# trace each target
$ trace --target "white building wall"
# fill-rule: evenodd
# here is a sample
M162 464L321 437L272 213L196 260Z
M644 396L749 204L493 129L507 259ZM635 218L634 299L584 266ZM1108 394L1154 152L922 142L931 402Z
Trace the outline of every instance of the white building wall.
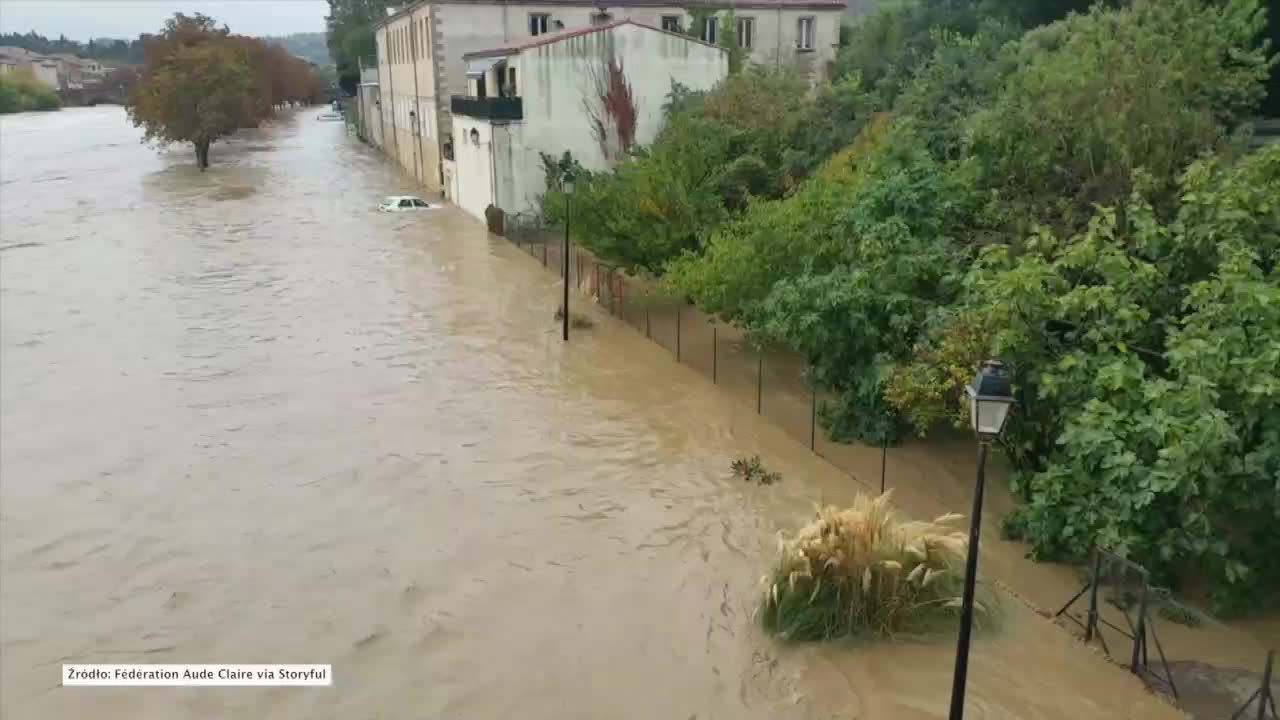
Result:
M654 140L663 122L662 108L674 80L695 90L709 89L728 73L727 53L719 49L634 25L622 25L607 31L587 34L526 50L513 59L523 83L519 90L524 108L524 142L537 158L537 149L557 155L568 149L588 170L604 170L609 164L595 136L584 103L598 105L599 91L592 85L592 73L604 73L606 59L612 54L617 60L630 87L637 110L636 144L647 145Z
M481 212L490 201L510 214L531 211L546 188L541 153L558 156L568 150L587 170L605 170L610 166L583 102L598 103L599 91L593 86L593 75L604 72L607 60L611 55L618 61L630 87L637 114L635 143L642 145L652 143L663 125L662 107L674 79L695 90L709 89L728 73L727 54L720 49L634 25L622 25L607 31L592 33L525 50L507 60L517 68L518 86L523 103L523 121L496 124L480 133L492 159L483 171L488 173L484 202L468 199ZM469 141L469 128L481 122L455 116L456 148ZM459 178L466 178L475 166L459 163Z
M494 180L492 172L494 129L489 121L462 116L454 116L452 130L455 140L452 184L455 190L453 201L476 218L483 221L486 207L496 203ZM475 131L474 139L471 131Z
M30 65L36 80L55 90L60 89L59 74L58 64L54 62L47 62L36 61Z

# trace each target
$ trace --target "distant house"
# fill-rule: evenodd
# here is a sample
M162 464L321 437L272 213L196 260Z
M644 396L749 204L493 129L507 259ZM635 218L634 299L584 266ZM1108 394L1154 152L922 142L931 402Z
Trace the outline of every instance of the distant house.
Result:
M530 210L546 188L541 154L558 156L567 151L588 169L603 171L621 159L630 145L651 143L662 126L662 107L674 80L697 91L711 88L728 73L728 56L724 48L627 19L591 27L538 36L519 43L464 54L468 92L450 97L452 158L444 161L446 194L467 211L481 220L488 204L510 213Z
M12 66L14 70L28 66L37 80L55 90L74 90L81 89L87 84L100 83L107 70L96 60L80 58L74 55L66 54L42 55L23 48L11 46L0 46L0 64Z
M60 68L59 64L55 59L38 54L20 47L10 46L0 46L0 60L12 63L13 71L25 68L29 69L36 80L55 90L62 88L59 77Z
M59 81L59 88L65 90L73 90L82 89L86 86L93 86L101 83L107 71L99 61L91 59L82 58L69 54L54 54L49 57L58 63Z
M717 44L725 38L725 24L732 18L738 42L749 63L774 67L794 67L814 78L825 73L835 56L846 0L693 0L673 5L666 0L627 0L626 4L611 6L580 0L526 0L522 5L472 0L422 0L399 9L390 8L374 29L385 150L429 189L444 190L443 161L445 148L461 141L452 137L451 96L469 92L466 55L561 32L605 25L624 19L672 33L685 33L706 43Z

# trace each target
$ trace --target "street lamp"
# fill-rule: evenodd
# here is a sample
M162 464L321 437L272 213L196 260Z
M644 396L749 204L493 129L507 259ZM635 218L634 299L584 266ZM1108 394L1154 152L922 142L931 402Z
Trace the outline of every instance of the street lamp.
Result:
M574 191L575 181L572 171L566 170L563 175L561 185L565 198L565 213L563 251L563 306L562 329L563 341L567 342L569 338L569 276L570 228L570 205L571 197Z
M973 383L966 387L972 427L980 441L976 483L968 546L958 642L949 719L962 720L963 716L970 638L972 626L981 518L985 481L985 466L989 444L1000 437L1014 401L1009 373L1004 363L998 360L988 360L977 374Z

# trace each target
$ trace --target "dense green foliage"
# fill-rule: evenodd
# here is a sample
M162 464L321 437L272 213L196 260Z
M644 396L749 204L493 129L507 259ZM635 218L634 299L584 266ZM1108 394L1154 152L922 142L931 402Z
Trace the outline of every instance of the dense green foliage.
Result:
M359 81L359 64L362 59L368 63L373 63L376 53L374 34L374 24L385 16L387 7L400 4L389 0L329 0L326 37L329 53L337 67L338 83L347 94L354 94Z
M922 356L893 382L908 389L922 377L952 373L994 351L1018 369L1023 402L1009 440L1029 502L1010 519L1010 529L1029 540L1037 556L1077 556L1095 541L1142 561L1169 580L1191 559L1221 581L1215 598L1223 605L1257 599L1280 572L1280 533L1275 532L1280 507L1280 201L1280 146L1234 161L1209 159L1194 163L1182 176L1177 217L1162 222L1141 189L1126 205L1125 219L1113 208L1099 208L1086 229L1064 240L1042 230L1016 256L1005 246L989 247L967 273L965 298L950 311L984 325L983 341L952 357ZM966 324L951 322L940 335Z
M1176 585L1191 575L1210 580L1219 608L1256 606L1280 585L1280 148L1245 153L1235 132L1260 107L1276 62L1265 42L1267 21L1256 0L1137 0L1089 9L1073 1L917 0L882 10L851 30L831 82L798 95L779 74L748 67L706 94L675 88L667 103L668 124L655 143L588 181L577 237L605 259L662 276L667 288L746 328L756 340L788 346L812 363L814 379L837 397L823 409L827 428L837 437L881 440L962 417L961 390L982 360L997 354L1013 367L1021 402L1002 443L1025 503L1006 523L1041 558L1080 558L1093 543L1109 546L1148 566L1161 581Z
M24 69L16 72L0 75L0 114L31 111L54 110L60 108L60 101L55 91L37 80L30 71Z

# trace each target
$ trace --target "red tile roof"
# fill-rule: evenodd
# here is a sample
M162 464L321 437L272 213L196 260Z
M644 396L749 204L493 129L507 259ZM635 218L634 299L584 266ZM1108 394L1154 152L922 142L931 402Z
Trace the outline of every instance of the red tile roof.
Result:
M551 44L574 37L582 36L626 25L632 25L661 33L675 36L692 43L704 45L722 50L723 48L686 35L665 30L626 18L602 24L552 33L545 33L517 43L512 43L494 48L465 53L462 58L467 59L511 55L529 49Z

